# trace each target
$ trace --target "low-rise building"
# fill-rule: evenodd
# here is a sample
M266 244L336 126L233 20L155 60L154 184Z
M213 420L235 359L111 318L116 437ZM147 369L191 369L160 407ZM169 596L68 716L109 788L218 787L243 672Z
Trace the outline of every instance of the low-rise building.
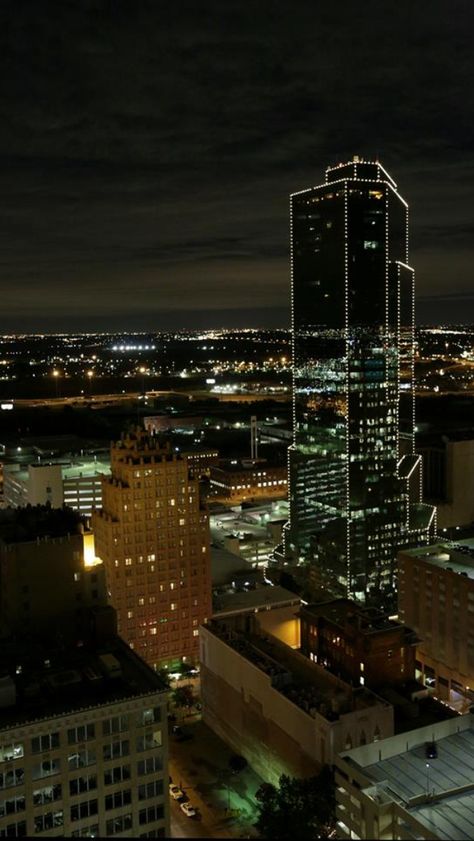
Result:
M375 608L361 606L349 599L341 598L301 607L301 651L308 657L351 683L375 689L385 685L395 685L404 683L415 678L415 649L417 638L412 630Z
M66 459L59 457L48 462L42 461L25 465L12 463L4 466L3 498L5 507L15 507L50 504L53 508L60 508L64 505L71 507L86 516L90 516L93 509L102 507L102 476L110 476L110 460L105 457L99 459L92 457Z
M440 699L463 711L467 710L474 700L474 540L465 540L458 543L447 542L400 552L398 558L398 595L400 620L410 625L416 632L420 639L416 654L417 675Z
M474 784L473 779L474 757L474 721L471 713L453 719L359 747L335 757L337 838L366 839L427 839L472 839L474 823Z
M287 498L287 465L269 465L263 461L256 461L247 465L237 461L221 461L218 467L213 466L210 470L210 489L213 499L223 502L236 503L248 500L275 498Z
M291 646L299 644L292 631L298 609L296 605L255 612L255 607L250 611L213 619L200 629L201 671L201 685L203 716L207 724L237 752L245 756L254 769L265 779L277 783L282 772L302 778L316 773L324 763L332 763L335 755L343 749L381 739L393 734L393 707L365 688L353 688L306 658ZM282 614L280 623L278 615L280 609Z

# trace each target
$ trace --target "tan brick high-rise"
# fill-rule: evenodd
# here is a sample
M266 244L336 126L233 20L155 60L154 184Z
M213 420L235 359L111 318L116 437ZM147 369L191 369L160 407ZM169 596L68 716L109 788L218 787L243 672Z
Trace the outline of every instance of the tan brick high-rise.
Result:
M186 459L141 429L124 436L111 447L111 477L103 478L102 497L103 508L93 514L96 554L104 563L111 602L118 614L118 630L123 639L152 666L157 667L183 659L194 660L198 657L198 629L211 613L211 590L209 521L207 512L200 504L198 479L194 478Z

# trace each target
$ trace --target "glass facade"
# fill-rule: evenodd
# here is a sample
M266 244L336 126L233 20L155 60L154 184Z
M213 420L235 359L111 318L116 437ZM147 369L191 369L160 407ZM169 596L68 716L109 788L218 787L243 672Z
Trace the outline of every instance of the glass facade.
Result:
M325 184L291 195L291 277L293 356L294 439L289 451L290 519L284 530L285 558L312 565L312 582L333 592L388 607L395 588L395 559L398 548L428 540L434 529L434 509L421 502L421 460L414 452L414 384L413 375L414 275L408 264L408 209L393 180L378 162L368 163L356 158L352 162L326 170ZM400 392L404 391L410 404L409 421L401 431Z

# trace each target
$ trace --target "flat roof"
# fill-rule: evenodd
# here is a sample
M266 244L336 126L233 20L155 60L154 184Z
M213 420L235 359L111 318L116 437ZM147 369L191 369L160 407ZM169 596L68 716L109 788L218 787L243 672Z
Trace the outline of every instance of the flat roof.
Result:
M110 461L100 461L88 461L76 463L66 466L63 471L63 478L77 478L97 475L98 474L104 474L109 475L111 471Z
M362 633L371 634L401 629L405 627L402 623L391 619L381 611L375 608L361 606L349 599L341 598L318 603L313 603L303 606L305 612L316 617L322 617L344 629L351 625Z
M370 775L374 781L382 783L402 801L410 813L441 838L454 839L474 839L474 730L470 728L460 732L447 736L436 741L437 757L430 759L426 758L425 742L405 752L365 767L363 772ZM434 798L423 798L422 803L410 804L410 799L425 795L429 792L434 794ZM455 790L470 786L473 790L460 792Z
M52 508L46 505L31 506L29 505L17 508L7 508L0 511L0 541L7 544L30 542L39 538L65 537L71 534L81 533L81 525L84 521L80 514L71 508Z
M16 687L16 700L14 706L0 707L0 730L43 719L48 719L78 711L152 693L168 691L168 687L161 677L135 654L117 635L103 641L100 648L92 649L86 646L69 648L64 651L58 648L50 648L38 643L2 643L0 663L4 672L8 671ZM120 674L114 677L107 675L101 662L99 655L112 654L120 663ZM15 674L20 665L21 674Z
M253 612L259 608L265 609L269 607L276 607L291 604L298 608L302 600L298 595L280 586L273 586L272 585L257 587L256 589L240 592L230 593L226 593L219 595L219 609L213 614L217 618L222 615L248 611Z
M400 554L419 559L425 563L444 570L451 571L474 580L474 539L467 539L465 540L440 542L429 546L402 551Z
M330 721L337 721L340 715L367 708L379 704L386 707L392 706L366 688L354 688L340 680L335 682L334 678L321 667L300 655L287 645L268 633L257 632L255 624L252 631L242 632L238 624L239 616L214 616L204 627L235 651L270 677L273 689L282 694L292 703L314 718L318 714Z

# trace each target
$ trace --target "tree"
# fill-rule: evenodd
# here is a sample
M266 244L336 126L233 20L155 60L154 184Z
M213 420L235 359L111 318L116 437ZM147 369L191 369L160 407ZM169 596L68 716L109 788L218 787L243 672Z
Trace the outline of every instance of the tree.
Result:
M278 787L265 782L256 793L259 814L256 824L261 837L271 839L286 839L294 837L306 841L328 838L334 827L335 815L335 802L333 773L326 765L317 776L304 779L292 778L286 775L280 777Z
M175 689L172 696L173 698L173 702L176 708L191 708L193 705L195 700L192 686L188 684Z
M241 755L234 754L230 757L229 762L229 766L233 773L238 773L246 768L248 764L247 760Z

